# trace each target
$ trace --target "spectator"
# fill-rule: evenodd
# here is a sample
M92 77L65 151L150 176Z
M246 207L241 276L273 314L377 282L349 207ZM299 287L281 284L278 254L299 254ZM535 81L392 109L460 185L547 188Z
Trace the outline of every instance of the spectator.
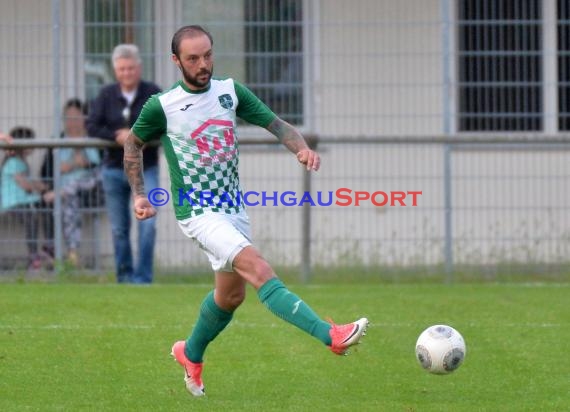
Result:
M129 203L132 196L129 184L123 170L123 145L146 100L161 90L156 84L142 80L142 64L137 46L130 44L121 44L116 46L112 54L112 63L117 82L104 87L91 105L87 122L87 129L89 136L112 140L122 147L105 150L102 165L102 177L106 203L112 231L116 268L117 282L151 283L153 279L153 262L156 231L156 218L138 222L138 255L137 264L133 266L133 257L130 239L131 216ZM152 146L143 150L144 177L150 189L158 187L158 147Z
M37 209L41 198L40 194L46 189L46 185L41 181L32 179L30 175L30 169L26 159L31 153L33 149L13 149L8 151L2 165L1 176L1 210L10 211L24 226L29 257L28 270L39 270L42 265L42 257L38 252L38 216ZM26 127L14 127L9 134L12 139L30 139L35 137L34 131ZM10 138L4 138L3 141L10 141Z
M100 158L98 150L94 148L61 148L60 153L61 193L63 216L63 232L67 250L67 260L72 266L77 266L79 262L78 250L81 239L81 227L82 220L80 215L81 197L84 191L93 190L96 186L99 178L98 169ZM85 123L85 107L81 100L73 98L67 101L64 107L64 138L80 138L86 136ZM46 203L53 203L56 193L52 190L45 193L43 197Z

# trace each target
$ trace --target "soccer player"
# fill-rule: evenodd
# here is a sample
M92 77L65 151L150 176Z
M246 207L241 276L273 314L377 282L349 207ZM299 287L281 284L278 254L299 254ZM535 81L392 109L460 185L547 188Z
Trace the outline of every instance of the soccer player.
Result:
M213 78L213 37L202 27L194 25L180 28L174 35L172 41L172 59L182 74L182 79L169 90L151 97L145 105L124 145L124 167L134 195L134 212L138 219L152 218L156 212L145 193L142 166L142 149L144 144L154 139L160 138L168 162L175 215L184 234L198 243L207 255L215 274L215 289L208 293L201 305L197 322L188 340L176 342L172 348L172 354L185 371L186 389L195 396L204 396L204 385L201 378L204 353L208 345L231 321L233 313L244 300L247 282L254 287L261 302L277 316L315 337L337 354L342 355L347 353L348 348L358 343L366 331L368 320L363 318L348 324L338 325L325 322L299 297L288 290L256 248L252 245L249 221L239 196L238 159L236 117L266 129L277 137L308 170L318 171L320 164L320 156L308 147L304 139L296 129L278 117L247 88L231 78L222 80Z

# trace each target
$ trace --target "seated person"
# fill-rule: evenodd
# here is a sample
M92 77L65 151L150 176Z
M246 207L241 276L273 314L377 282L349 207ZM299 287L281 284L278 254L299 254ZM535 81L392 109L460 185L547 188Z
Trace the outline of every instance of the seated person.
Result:
M62 209L63 233L67 249L67 258L70 264L77 266L79 262L78 251L82 235L81 230L82 220L80 214L80 203L82 192L86 190L91 190L96 187L99 179L99 171L98 166L100 162L99 151L95 148L63 148L59 150L60 156L61 185L60 192L62 203ZM85 120L86 109L84 104L78 99L71 99L64 105L64 138L71 138L86 137ZM55 199L56 193L52 190L45 193L43 197L44 201L48 203Z
M35 270L40 269L42 265L42 258L38 252L38 216L37 209L41 198L40 194L47 188L42 181L32 179L30 175L30 169L26 159L31 154L33 149L12 149L6 152L1 171L1 196L0 209L10 212L24 225L29 256L28 269ZM4 138L4 142L13 139L29 139L35 136L34 130L26 127L16 127L10 131L11 138Z

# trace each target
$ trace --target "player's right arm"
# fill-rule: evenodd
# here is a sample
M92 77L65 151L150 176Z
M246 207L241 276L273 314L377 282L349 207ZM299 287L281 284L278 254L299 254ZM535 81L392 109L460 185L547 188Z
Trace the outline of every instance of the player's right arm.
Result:
M160 138L166 129L166 118L158 97L158 95L153 95L145 104L138 118L125 141L123 148L124 152L124 156L123 160L125 173L129 182L133 196L134 209L136 218L140 220L149 218L155 215L156 211L148 199L144 188L143 165L143 150L145 143L155 139Z
M144 143L135 135L131 131L124 144L124 158L123 160L125 173L129 182L133 196L134 211L137 219L142 220L155 216L157 212L147 198L144 187L143 168L143 151Z

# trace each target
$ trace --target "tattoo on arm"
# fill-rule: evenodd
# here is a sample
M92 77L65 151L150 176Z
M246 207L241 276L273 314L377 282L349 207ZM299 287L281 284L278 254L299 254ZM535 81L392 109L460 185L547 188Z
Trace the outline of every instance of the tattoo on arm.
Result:
M124 150L124 157L123 161L124 165L124 170L130 184L132 193L135 195L145 195L143 173L143 155L142 150L144 144L131 132L126 140L123 148Z
M298 130L291 125L278 117L273 121L272 121L266 129L276 136L283 145L289 149L292 153L297 154L301 150L309 148L305 140Z

